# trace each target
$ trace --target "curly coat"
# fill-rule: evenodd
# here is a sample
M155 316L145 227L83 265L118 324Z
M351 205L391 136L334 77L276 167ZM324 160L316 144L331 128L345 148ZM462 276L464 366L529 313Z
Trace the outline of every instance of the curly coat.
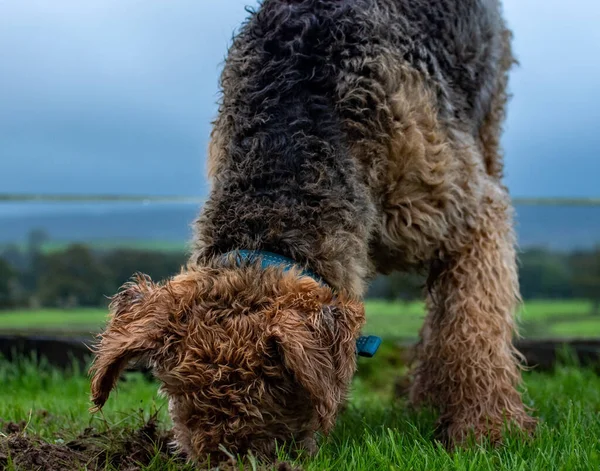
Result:
M515 329L513 316L519 300L511 204L503 184L499 140L505 112L507 77L511 64L510 33L503 22L498 0L264 0L259 10L252 13L231 45L221 80L223 94L209 149L210 196L197 222L191 268L167 284L155 287L148 280L129 287L115 299L113 318L99 347L92 387L94 402L101 407L125 360L135 354L147 354L169 396L178 444L195 458L224 444L235 451L272 451L273 439L311 441L316 430L330 430L356 364L351 346L364 320L360 299L373 275L393 271L429 268L428 313L419 344L411 396L414 404L428 403L440 409L440 427L449 443L462 443L469 433L499 441L505 422L527 429L534 427L517 390L520 380L518 355L511 342ZM270 251L286 256L319 274L332 289L321 287L306 277L250 267L224 268L219 261L223 253L241 249Z
M97 410L105 403L121 372L129 361L143 357L161 383L161 391L168 396L176 445L189 456L198 459L209 457L219 460L225 457L218 451L221 445L233 453L251 450L263 457L274 457L277 442L294 441L298 447L311 451L316 449L314 434L319 430L327 432L333 427L338 408L343 402L355 368L355 341L364 322L364 309L361 303L318 283L309 277L300 277L298 271L285 272L276 268L262 269L256 266L226 267L213 264L209 267L190 267L185 272L162 284L156 284L142 274L124 286L111 302L112 315L108 328L101 339L92 369L92 398Z

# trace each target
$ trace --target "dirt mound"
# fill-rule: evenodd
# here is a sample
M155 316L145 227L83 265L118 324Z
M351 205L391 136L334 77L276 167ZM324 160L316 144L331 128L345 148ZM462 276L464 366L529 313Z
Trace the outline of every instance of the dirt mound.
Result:
M84 455L73 451L66 447L45 443L39 439L29 438L20 434L16 434L5 438L0 439L0 469L4 469L8 467L9 463L17 470L29 470L52 471L60 469L74 470L80 468L86 464L88 460Z
M87 429L75 439L64 443L49 443L24 432L24 424L17 424L10 422L3 426L3 436L0 436L0 470L11 464L18 470L34 470L45 471L87 469L91 470L111 468L131 471L140 469L158 458L173 462L180 462L182 468L186 467L183 460L173 454L168 445L171 438L169 434L158 429L156 419L151 419L137 430L116 432L110 431L100 433L91 428Z
M194 469L180 456L174 454L169 444L172 438L169 432L159 429L156 418L152 418L137 430L111 430L100 432L88 427L75 439L65 442L59 440L55 443L50 443L27 433L25 421L18 423L0 421L0 471L10 467L20 471L52 471L63 470L67 471L80 469L95 470L115 469L129 471L140 470L152 463L171 463L176 469L189 470ZM273 466L257 467L261 470L301 471L288 463L282 462ZM222 471L240 470L239 462L221 463L218 469ZM248 469L258 469L252 466Z

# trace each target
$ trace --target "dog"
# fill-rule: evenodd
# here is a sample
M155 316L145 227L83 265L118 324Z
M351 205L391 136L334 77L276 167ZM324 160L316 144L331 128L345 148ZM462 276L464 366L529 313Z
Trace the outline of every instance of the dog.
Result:
M519 296L511 202L502 181L503 165L499 141L506 108L508 72L514 62L507 30L498 0L265 0L243 25L229 51L221 78L222 97L209 144L208 171L212 189L196 223L192 257L183 273L161 284L142 276L125 286L112 302L112 318L98 345L91 388L95 408L102 407L126 363L135 357L148 360L168 397L176 444L193 459L218 455L223 447L231 452L272 456L278 443L293 443L312 452L316 450L315 434L329 432L346 397L356 365L355 342L364 323L363 297L370 278L397 270L430 270L426 291L428 312L417 349L410 399L415 406L428 405L438 409L440 435L450 446L464 443L471 436L500 442L505 425L529 431L536 425L520 397L520 356L512 344ZM290 262L265 264L261 257L268 251ZM255 258L240 257L241 250L254 252Z

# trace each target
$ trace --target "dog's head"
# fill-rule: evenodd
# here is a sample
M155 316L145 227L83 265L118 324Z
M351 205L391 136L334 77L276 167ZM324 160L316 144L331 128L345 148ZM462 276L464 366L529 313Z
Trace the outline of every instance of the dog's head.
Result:
M175 439L180 448L192 458L218 455L220 445L235 453L253 452L267 456L275 450L275 440L311 443L315 431L329 432L344 399L355 368L355 341L364 322L364 309L362 303L347 298L294 271L284 272L275 268L261 269L249 266L241 268L191 268L163 284L155 284L147 277L141 276L124 286L111 303L112 317L97 347L92 373L92 400L98 410L105 403L121 372L130 360L143 359L151 366L169 400L169 410L174 423Z

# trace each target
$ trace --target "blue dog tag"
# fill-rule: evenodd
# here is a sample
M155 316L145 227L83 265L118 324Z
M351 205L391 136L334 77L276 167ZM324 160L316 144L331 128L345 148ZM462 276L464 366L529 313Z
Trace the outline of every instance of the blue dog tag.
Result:
M357 341L357 355L370 358L374 356L380 346L382 342L382 338L375 336L361 336Z

